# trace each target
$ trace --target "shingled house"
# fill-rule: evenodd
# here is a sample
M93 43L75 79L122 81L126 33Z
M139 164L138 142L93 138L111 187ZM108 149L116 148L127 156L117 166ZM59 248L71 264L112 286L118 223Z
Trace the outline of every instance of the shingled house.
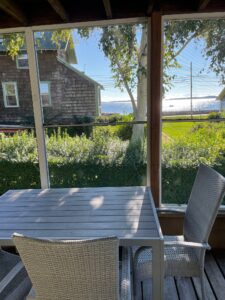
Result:
M100 94L102 86L98 83L78 70L72 65L77 63L75 51L65 43L61 43L60 46L56 46L51 40L51 32L47 32L42 36L36 36L37 46L37 51L40 81L40 89L44 120L45 124L71 124L79 117L89 116L90 117L98 116L100 112ZM31 91L27 53L25 48L21 50L20 54L13 60L7 53L2 39L0 37L0 125L9 124L13 125L18 124L33 124L33 111Z

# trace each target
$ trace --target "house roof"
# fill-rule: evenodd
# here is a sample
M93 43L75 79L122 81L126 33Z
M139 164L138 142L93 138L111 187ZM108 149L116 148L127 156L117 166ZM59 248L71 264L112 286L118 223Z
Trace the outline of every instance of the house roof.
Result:
M152 11L160 10L163 15L185 13L191 13L216 12L225 11L225 0L140 0L85 0L81 1L59 0L52 1L48 0L11 0L9 1L0 1L0 28L18 27L25 26L32 26L75 22L126 18L151 16Z
M76 64L77 63L77 59L74 47L69 44L70 43L63 42L59 42L59 45L56 45L52 40L52 32L50 31L46 31L44 32L36 32L35 34L36 44L37 50L42 51L51 50L49 51L63 50L66 52L66 56L68 63ZM6 49L5 45L0 43L0 52L4 52L7 50ZM21 51L25 51L26 50L26 46L24 45L21 49Z
M57 60L65 66L77 74L81 77L97 86L98 86L102 89L104 89L104 87L99 83L88 76L74 67L73 66L62 59L58 57L57 56Z

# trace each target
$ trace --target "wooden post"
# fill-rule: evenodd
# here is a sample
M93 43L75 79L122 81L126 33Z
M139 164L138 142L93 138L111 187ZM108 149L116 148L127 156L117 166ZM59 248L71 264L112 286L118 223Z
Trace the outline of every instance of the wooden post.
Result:
M49 175L48 164L46 150L44 131L43 124L43 116L41 104L39 85L39 75L35 48L34 35L31 29L27 28L25 33L28 58L31 87L33 106L35 125L37 142L39 162L40 174L41 184L41 188L50 188Z
M148 118L150 119L150 183L151 188L156 207L160 207L161 195L161 102L162 80L162 20L161 13L157 11L152 12L151 21L151 43L149 48L150 64L150 72L149 76L150 86L150 110L148 114Z

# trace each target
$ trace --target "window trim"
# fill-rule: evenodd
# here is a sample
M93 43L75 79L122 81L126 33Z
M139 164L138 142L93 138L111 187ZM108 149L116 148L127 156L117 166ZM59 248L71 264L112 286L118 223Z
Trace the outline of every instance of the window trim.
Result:
M40 81L40 90L41 106L44 107L50 107L52 106L51 91L51 82L49 81ZM48 105L43 105L42 98L41 88L41 84L47 84L48 86L49 103Z
M28 55L25 53L21 54L18 54L16 57L16 63L17 69L29 69L29 65L27 66L22 66L24 67L19 66L19 56L23 55L27 55L27 62L28 60Z
M3 97L4 103L5 108L16 108L20 107L19 104L19 98L18 93L17 82L15 81L9 81L7 82L2 82L3 93ZM6 85L8 84L12 84L14 85L16 100L16 105L8 105L6 97L7 96L6 89Z

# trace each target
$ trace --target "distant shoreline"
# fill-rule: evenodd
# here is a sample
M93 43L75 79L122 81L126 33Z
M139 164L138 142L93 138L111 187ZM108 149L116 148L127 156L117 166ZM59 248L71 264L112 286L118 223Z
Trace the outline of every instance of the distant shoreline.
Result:
M129 103L132 101L128 100L115 100L105 101L103 100L100 102L105 103ZM175 98L167 98L162 100L162 101L166 101L181 100L189 100L190 102L191 98L189 97L179 97ZM202 99L214 99L216 102L217 96L212 95L214 96L201 96L193 97L192 100L199 99L199 100ZM137 100L134 101L137 102Z
M169 100L164 100L162 103L162 114L165 115L188 114L200 114L212 112L217 112L221 110L225 110L225 101L216 100L216 98L212 96L205 97L192 98L192 113L191 110L191 98L184 98ZM132 105L130 101L106 101L108 102L101 101L101 110L103 114L116 114L116 113L125 115L128 114L133 113Z

